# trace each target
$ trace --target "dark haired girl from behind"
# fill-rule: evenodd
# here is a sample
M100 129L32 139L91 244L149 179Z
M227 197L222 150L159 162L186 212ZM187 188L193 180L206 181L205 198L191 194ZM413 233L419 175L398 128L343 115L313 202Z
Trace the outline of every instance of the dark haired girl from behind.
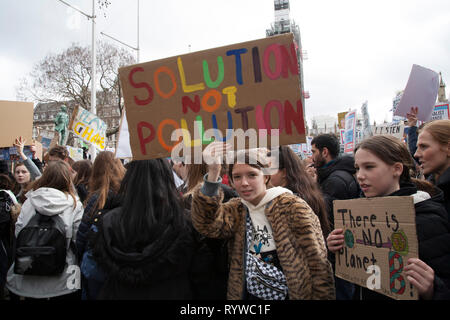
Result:
M134 161L130 163L118 194L123 198L121 205L108 212L103 213L98 225L98 231L93 242L93 257L99 267L106 275L104 284L97 299L193 299L190 268L195 248L191 227L188 219L184 212L183 203L174 183L172 171L167 161L163 159L150 160Z

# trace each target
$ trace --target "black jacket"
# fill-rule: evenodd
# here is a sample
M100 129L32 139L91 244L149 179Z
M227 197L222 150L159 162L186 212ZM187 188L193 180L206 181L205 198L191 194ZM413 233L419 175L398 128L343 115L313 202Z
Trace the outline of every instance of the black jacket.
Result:
M435 181L433 175L430 175L429 180L431 182L443 191L444 199L444 204L448 215L449 223L450 221L450 168L449 168L439 177L438 181Z
M32 158L33 163L34 163L41 173L43 172L43 165L39 158Z
M93 194L88 200L85 207L82 219L79 226L76 237L76 244L78 260L81 266L81 264L84 252L87 250L88 242L88 237L89 231L93 222L93 218L95 213L94 210L95 205L98 199L98 194ZM103 210L110 210L119 206L120 204L120 199L114 192L110 190L107 197Z
M120 227L119 218L123 209L121 206L105 214L101 220L93 245L93 256L98 265L106 275L106 280L99 294L99 299L127 299L136 300L145 299L166 300L193 299L193 293L191 279L191 265L195 250L195 243L191 226L186 218L186 229L175 229L171 226L166 227L162 237L137 249L126 248L126 244L117 242L115 234Z
M79 183L81 184L77 184L75 187L79 197L82 204L84 204L84 203L87 198L88 194L87 185L85 184Z
M202 235L194 229L194 237L196 241L197 252L193 270L197 270L192 274L195 279L194 294L196 299L205 300L226 300L227 288L229 268L227 240L208 238ZM234 190L225 184L220 184L224 194L223 203L227 203L230 199L238 196ZM184 197L184 204L186 209L190 211L192 203L192 194Z
M317 170L318 182L324 195L328 207L328 211L331 230L335 229L334 228L333 200L343 200L359 198L360 194L360 188L356 180L353 175L357 172L354 166L354 158L351 156L344 156L334 159L332 163L325 167L319 168Z
M437 300L442 299L450 299L450 226L448 222L447 213L442 204L443 200L443 193L437 190L436 195L429 199L415 204L416 220L416 226L419 248L419 258L432 268L435 272L434 291L434 295L433 299ZM399 190L388 196L407 196L417 193L417 189L415 185L411 183L404 183ZM387 297L370 290L362 288L362 300L390 299Z

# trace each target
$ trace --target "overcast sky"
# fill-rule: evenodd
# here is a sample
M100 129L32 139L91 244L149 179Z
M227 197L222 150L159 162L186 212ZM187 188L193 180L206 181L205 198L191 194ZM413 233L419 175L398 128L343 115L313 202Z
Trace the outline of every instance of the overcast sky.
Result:
M390 109L396 92L405 88L413 64L417 64L443 74L444 81L447 85L450 78L450 0L323 0L319 1L303 0L291 0L291 17L300 27L303 48L308 52L308 60L304 61L304 85L311 97L306 102L306 116L308 120L313 116L322 115L335 116L339 112L360 108L367 99L370 118L378 122L391 119ZM263 38L266 30L274 20L273 0L140 0L140 62L148 61L188 53L191 45L191 52ZM74 42L84 45L90 45L92 40L91 21L57 0L0 0L0 100L15 100L18 79L28 74L34 65L48 54L62 52ZM99 34L104 32L132 46L137 46L137 0L110 0L111 4L106 10L97 10L97 37L118 44ZM92 0L65 0L88 14L92 14Z

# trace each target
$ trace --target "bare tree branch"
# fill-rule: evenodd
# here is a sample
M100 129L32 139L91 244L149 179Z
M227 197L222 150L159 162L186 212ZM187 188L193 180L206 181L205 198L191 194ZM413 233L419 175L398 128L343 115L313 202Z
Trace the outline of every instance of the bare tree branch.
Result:
M17 97L21 100L44 102L64 102L72 100L84 108L90 109L92 72L91 63L91 47L82 47L77 44L73 44L60 54L50 54L33 66L32 70L27 77L22 78L16 90ZM99 42L97 46L97 69L99 73L98 84L99 88L96 93L98 100L98 109L106 105L115 105L119 110L119 114L122 115L123 103L118 71L120 67L132 64L136 62L132 54L123 48L119 48L107 42ZM111 2L103 0L97 0L100 8L106 8ZM117 133L118 127L108 129L107 136Z

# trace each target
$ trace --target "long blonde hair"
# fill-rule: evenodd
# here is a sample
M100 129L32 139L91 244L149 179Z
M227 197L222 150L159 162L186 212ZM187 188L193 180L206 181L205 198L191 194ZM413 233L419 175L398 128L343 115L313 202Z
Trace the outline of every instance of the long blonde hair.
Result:
M423 132L423 131L427 131L438 143L445 147L447 147L450 140L450 120L437 120L426 123L420 130L419 128L419 134Z

